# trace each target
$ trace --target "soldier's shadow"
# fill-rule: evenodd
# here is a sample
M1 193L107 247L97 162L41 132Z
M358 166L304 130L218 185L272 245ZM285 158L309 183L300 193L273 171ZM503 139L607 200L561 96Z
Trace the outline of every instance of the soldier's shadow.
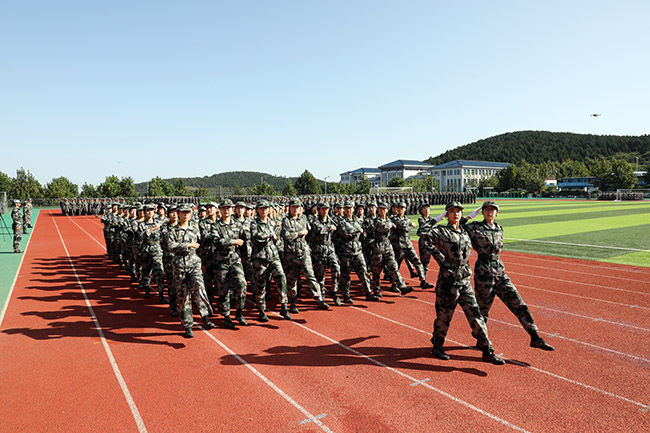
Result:
M430 348L422 347L407 348L379 346L367 346L359 347L358 345L367 340L378 338L378 336L369 336L340 340L341 345L334 343L311 346L307 345L285 346L275 346L267 348L261 353L238 354L248 363L266 365L323 367L359 365L373 365L379 367L386 366L398 369L446 373L451 372L460 372L481 377L487 376L486 372L476 368L459 367L452 365L441 365L431 357ZM221 363L225 365L241 365L240 361L234 356L226 355L221 358ZM463 357L480 363L480 357ZM354 350L349 350L341 346L342 345ZM368 358L378 362L373 363Z

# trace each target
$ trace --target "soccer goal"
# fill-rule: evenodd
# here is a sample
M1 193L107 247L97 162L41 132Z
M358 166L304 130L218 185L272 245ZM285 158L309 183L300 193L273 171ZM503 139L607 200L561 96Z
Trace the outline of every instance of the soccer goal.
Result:
M617 189L616 194L615 201L643 200L650 200L650 189Z

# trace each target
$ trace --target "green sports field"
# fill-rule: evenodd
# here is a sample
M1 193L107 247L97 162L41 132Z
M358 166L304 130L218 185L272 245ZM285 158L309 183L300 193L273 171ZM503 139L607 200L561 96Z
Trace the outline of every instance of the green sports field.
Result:
M512 251L576 258L631 265L650 267L650 202L620 202L533 200L499 200L500 210L498 221L505 229L505 250ZM431 208L431 214L435 216L445 211L443 206L436 206ZM466 214L470 213L476 206L468 205L465 209ZM483 200L477 200L476 207L480 206ZM417 216L412 216L413 221L417 223Z

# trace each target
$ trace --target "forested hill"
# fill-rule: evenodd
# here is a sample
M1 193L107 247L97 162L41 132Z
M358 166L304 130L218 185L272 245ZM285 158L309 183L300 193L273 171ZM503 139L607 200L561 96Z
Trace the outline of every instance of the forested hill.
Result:
M272 186L277 190L281 190L286 184L288 179L295 181L296 178L290 178L272 175L267 173L247 171L236 171L232 172L226 172L210 175L212 176L194 177L182 178L186 186L190 188L195 188L202 187L210 190L214 190L220 187L231 189L236 187L247 188L264 182ZM143 182L135 185L136 191L141 192L146 192L148 182ZM171 183L175 182L175 178L170 179L163 179Z
M436 165L457 159L494 161L518 163L524 160L530 163L537 163L549 161L563 161L569 159L577 161L582 161L588 158L605 157L616 157L631 162L635 161L635 156L639 156L639 165L650 162L650 135L634 136L617 136L609 135L605 136L582 134L539 131L519 131L504 134L477 141L448 151L435 157L431 157L424 161Z

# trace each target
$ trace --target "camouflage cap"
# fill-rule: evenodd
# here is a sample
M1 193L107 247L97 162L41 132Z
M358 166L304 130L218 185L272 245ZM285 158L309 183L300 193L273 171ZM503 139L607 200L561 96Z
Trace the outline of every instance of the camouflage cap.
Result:
M246 206L247 209L252 209L253 211L256 207L255 204L251 203L247 203Z
M424 207L429 207L430 205L429 203L425 202L424 202L419 205L418 209L422 209Z
M135 203L134 203L130 205L129 208L130 209L135 209L137 208L137 204Z
M368 207L372 207L370 206L376 207L378 206L377 202L373 200L370 200L367 204Z
M234 205L232 201L233 200L227 199L223 199L225 200L222 200L219 206L220 207L233 207Z
M235 206L238 207L247 207L247 204L246 203L242 201L237 201L239 202L236 202Z
M293 197L295 198L291 198L289 202L289 206L302 206L302 203L300 199Z
M318 208L330 208L329 204L326 202L319 202L318 204Z
M336 208L341 208L343 207L343 203L339 201L337 201L334 206Z
M445 210L447 211L453 208L457 207L461 209L461 210L464 209L464 208L461 203L457 201L454 201L447 204L446 203Z
M212 201L210 203L209 201L206 205L205 204L206 208L210 206L211 207L216 207L214 208L218 207L217 203Z
M144 208L142 204L138 203L136 205L136 210L139 211L144 211Z
M165 209L168 207L163 203L158 203L157 206L159 208Z
M347 200L343 203L343 207L346 208L354 208L354 201Z
M188 203L184 203L180 205L179 205L177 209L178 212L192 212L192 206Z
M207 209L206 210L206 205L204 204L199 204L198 209L200 211L206 211Z
M404 201L400 201L395 204L396 207L402 207L406 208L407 207L405 202Z
M13 202L15 204L21 204L21 201L18 199L14 199Z
M155 210L156 208L156 206L152 203L148 203L143 206L144 211L145 210Z
M179 207L175 204L170 204L168 208L167 209L167 213L172 212L176 212L178 208Z
M493 201L489 200L491 201L486 201L482 203L481 209L483 210L488 207L494 207L498 212L499 210L499 205L494 201Z
M257 202L256 207L256 208L260 208L269 207L271 206L270 202L266 200L261 200Z
M387 209L390 207L384 202L381 201L377 203L377 207L379 208L383 208Z

